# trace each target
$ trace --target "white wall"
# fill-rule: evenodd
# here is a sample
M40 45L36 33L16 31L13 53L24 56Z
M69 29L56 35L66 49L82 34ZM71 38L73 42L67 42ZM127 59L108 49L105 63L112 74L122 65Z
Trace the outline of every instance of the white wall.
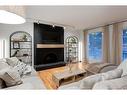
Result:
M10 51L10 46L9 48L10 44L9 41L9 37L13 32L20 31L24 31L29 33L30 34L31 34L33 40L33 30L34 32L33 27L34 29L33 24L32 22L28 22L23 24L17 25L12 25L0 24L0 39L2 39L6 40L6 57L9 57ZM64 39L65 39L69 36L76 36L79 40L79 48L80 46L79 51L79 59L81 62L84 56L83 49L81 46L83 43L83 38L84 40L83 33L81 30L76 30L67 28L66 30L65 28L64 37L65 35ZM31 49L34 50L34 48ZM32 60L33 62L35 61L33 60ZM65 43L65 40L64 41Z

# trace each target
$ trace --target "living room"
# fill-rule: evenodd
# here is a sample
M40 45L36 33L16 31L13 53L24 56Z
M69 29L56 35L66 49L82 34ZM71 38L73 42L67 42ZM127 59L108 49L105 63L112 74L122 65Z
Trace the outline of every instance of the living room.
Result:
M61 90L65 89L67 90L71 89L80 90L84 90L88 89L90 90L101 89L112 90L121 89L119 90L127 89L126 79L127 71L127 59L127 22L126 18L127 16L126 9L127 11L127 6L32 6L26 5L28 6L0 6L1 12L5 12L8 14L1 15L0 22L0 60L1 65L0 67L1 73L0 77L1 85L1 89L16 90L27 90L50 90L48 89L57 90ZM23 21L21 23L17 23L15 17L13 20L12 16L8 16L9 13L14 13L22 18Z

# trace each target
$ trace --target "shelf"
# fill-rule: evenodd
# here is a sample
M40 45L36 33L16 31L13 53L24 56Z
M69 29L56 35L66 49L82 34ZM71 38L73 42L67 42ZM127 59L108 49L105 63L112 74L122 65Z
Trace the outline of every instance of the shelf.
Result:
M31 56L33 55L30 55L26 56L14 56L17 57L26 57Z
M64 48L64 44L37 44L37 48Z
M69 37L66 39L66 46L65 47L66 51L65 55L66 53L66 59L71 59L72 58L76 60L74 61L78 61L78 41L77 37L73 36Z
M10 48L13 49L33 49L31 48Z
M31 41L10 41L13 42L33 42Z

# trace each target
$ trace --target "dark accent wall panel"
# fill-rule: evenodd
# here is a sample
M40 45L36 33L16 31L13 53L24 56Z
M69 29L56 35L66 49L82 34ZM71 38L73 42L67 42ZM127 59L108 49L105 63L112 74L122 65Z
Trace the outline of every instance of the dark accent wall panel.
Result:
M37 44L64 44L64 31L63 27L56 26L54 27L51 25L44 24L40 24L34 23L34 66L36 70L42 70L47 68L58 67L56 66L61 66L65 65L64 62L64 48L53 48L49 49L45 48L46 49L42 48L37 48ZM54 60L52 64L49 59ZM46 62L44 58L45 58L46 55L48 57L46 57L47 62ZM50 63L48 65L47 61L48 62ZM54 59L52 58L54 55ZM55 56L56 54L56 58Z

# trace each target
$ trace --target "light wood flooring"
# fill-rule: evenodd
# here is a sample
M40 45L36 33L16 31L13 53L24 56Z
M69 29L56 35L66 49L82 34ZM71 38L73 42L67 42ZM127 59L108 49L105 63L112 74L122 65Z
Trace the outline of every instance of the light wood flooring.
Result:
M57 89L57 87L55 83L53 82L52 77L54 73L56 73L61 72L61 73L68 69L68 67L67 66L63 66L63 67L54 68L40 71L38 71L38 74L41 79L44 83L44 85L45 85L47 89ZM83 69L84 65L83 63L78 63L74 64L71 64L72 69Z

